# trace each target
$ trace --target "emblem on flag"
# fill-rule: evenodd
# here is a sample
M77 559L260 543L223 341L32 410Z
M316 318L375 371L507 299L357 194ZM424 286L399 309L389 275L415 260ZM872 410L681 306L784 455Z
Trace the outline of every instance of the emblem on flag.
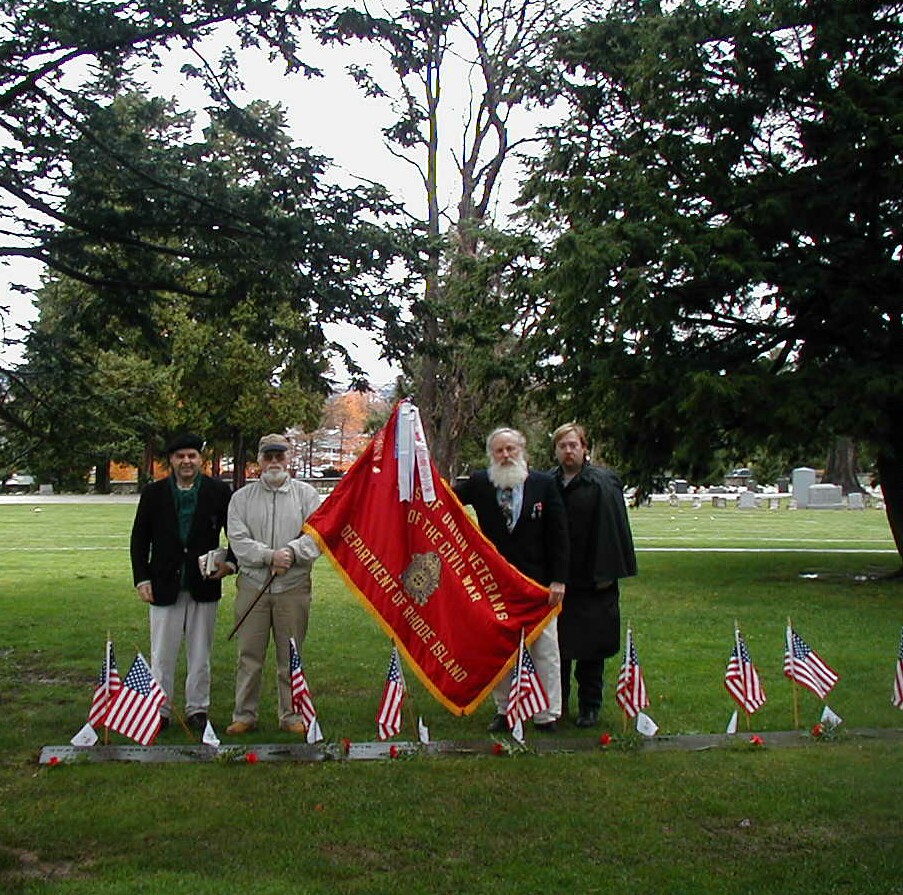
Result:
M402 575L402 582L405 592L418 605L423 606L438 588L441 576L441 559L435 552L414 554L410 563Z

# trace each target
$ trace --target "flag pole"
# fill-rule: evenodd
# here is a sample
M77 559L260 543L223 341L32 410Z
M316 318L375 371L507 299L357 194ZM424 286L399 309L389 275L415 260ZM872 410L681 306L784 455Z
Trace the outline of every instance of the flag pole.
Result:
M629 661L630 651L632 643L632 629L630 620L628 618L626 630L626 638L624 664ZM628 716L626 708L622 706L622 735L626 736L628 729Z
M514 702L515 716L519 717L521 713L521 704L523 700L523 696L521 690L521 677L523 665L525 645L525 629L522 625L520 641L519 642L517 662L514 671L513 685L515 689L515 700Z
M792 693L793 716L794 730L799 729L799 695L793 668L794 662L794 658L792 644L792 624L789 615L787 619L786 643L786 647L791 674L790 677Z
M104 685L106 700L105 699L106 709L104 720L104 746L109 745L109 728L106 723L110 707L109 701L110 691L110 678L111 670L110 666L111 646L111 633L108 629L107 633L105 649L105 678Z
M743 666L740 648L740 632L738 619L735 619L735 648L738 662L738 666L742 668ZM747 731L748 733L751 729L750 720L750 713L746 707L742 706L744 713Z

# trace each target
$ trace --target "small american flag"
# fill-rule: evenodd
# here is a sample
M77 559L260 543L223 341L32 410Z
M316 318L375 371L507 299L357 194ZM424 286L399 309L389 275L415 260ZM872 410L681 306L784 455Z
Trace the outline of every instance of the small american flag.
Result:
M898 650L898 659L896 664L892 703L898 708L903 709L903 632L901 632L901 639L900 646Z
M736 629L735 634L735 644L730 656L725 674L725 686L729 693L745 712L752 714L766 702L766 697L760 682L758 674L752 662L740 631Z
M144 657L139 652L122 683L122 687L109 713L107 720L107 727L128 737L145 746L151 744L158 733L161 723L160 707L166 702L166 695L152 675Z
M95 728L105 724L110 710L122 686L116 663L112 641L107 639L104 658L93 696L88 716L88 724Z
M518 720L523 721L549 709L549 704L546 692L536 670L533 660L524 642L524 635L522 631L517 665L511 683L506 710L506 716L509 728L513 728Z
M627 717L633 718L644 708L649 706L649 701L631 630L627 628L624 658L617 682L616 701Z
M393 646L385 685L381 701L376 718L378 730L378 739L384 740L397 734L401 730L402 716L402 705L405 694L405 683L397 649Z
M316 717L316 713L299 654L294 638L290 638L290 664L292 699L292 710L300 716L306 727L310 728Z
M786 630L786 644L784 660L784 675L809 689L822 699L825 699L839 679L838 674L824 662L789 625Z

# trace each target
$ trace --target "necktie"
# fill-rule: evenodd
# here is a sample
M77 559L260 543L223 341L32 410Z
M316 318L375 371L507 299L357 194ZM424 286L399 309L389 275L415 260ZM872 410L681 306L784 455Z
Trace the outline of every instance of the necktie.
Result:
M509 532L513 529L514 525L513 510L513 492L511 488L501 488L498 493L498 502L504 518Z

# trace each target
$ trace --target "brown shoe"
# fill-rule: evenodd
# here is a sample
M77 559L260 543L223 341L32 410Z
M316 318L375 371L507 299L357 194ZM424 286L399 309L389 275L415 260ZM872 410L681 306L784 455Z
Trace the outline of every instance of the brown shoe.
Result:
M225 733L230 736L241 735L255 731L258 725L254 722L235 721L227 727Z
M307 727L302 721L287 721L280 724L280 730L301 736L306 736L307 732Z

